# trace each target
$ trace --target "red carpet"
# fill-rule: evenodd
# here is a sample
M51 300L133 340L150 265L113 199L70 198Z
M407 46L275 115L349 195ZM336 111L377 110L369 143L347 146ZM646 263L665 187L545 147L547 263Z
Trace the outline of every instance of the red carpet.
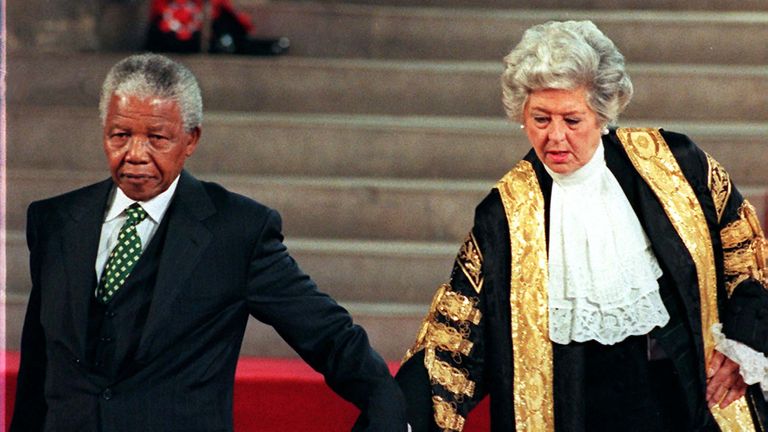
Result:
M236 374L236 383L234 395L234 414L235 432L338 431L349 431L359 411L351 404L338 397L324 384L322 376L312 370L300 360L285 359L241 358ZM9 424L14 400L19 359L18 353L8 352L6 357L5 424ZM464 431L477 432L489 431L488 406L487 399L470 416ZM398 367L397 363L391 363L390 368L394 373Z

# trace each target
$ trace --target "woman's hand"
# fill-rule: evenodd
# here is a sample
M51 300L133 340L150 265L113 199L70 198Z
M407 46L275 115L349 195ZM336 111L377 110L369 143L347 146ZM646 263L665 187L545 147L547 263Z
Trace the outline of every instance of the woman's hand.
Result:
M710 408L719 403L721 409L726 407L741 397L745 395L747 387L739 371L739 365L725 356L715 349L707 370L707 386L706 395L707 403Z

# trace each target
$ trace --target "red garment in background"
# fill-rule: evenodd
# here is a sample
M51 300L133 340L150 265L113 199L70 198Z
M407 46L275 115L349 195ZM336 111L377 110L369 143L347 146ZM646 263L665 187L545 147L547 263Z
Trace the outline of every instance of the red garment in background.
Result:
M173 32L179 40L184 41L191 39L194 33L201 32L204 20L203 7L203 0L152 0L150 8L150 21L154 23L157 19L159 29L165 33ZM210 0L211 14L211 19L215 21L223 12L227 12L234 16L248 34L254 29L250 17L246 14L235 10L231 0Z

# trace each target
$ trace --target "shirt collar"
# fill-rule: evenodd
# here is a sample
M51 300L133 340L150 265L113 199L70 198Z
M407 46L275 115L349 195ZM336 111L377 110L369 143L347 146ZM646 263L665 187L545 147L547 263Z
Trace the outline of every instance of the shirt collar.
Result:
M155 224L159 224L164 216L170 204L179 180L178 176L166 190L147 201L138 201L138 202ZM105 216L104 222L108 222L116 218L122 214L126 208L137 201L130 199L119 187L115 187L115 191L114 196Z

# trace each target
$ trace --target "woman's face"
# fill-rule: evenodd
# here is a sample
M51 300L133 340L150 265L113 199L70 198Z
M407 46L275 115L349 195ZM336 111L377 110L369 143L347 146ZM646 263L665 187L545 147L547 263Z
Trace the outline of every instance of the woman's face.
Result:
M602 127L596 114L587 104L587 93L585 88L581 87L573 90L553 89L536 90L530 93L523 111L523 122L528 139L540 160L553 171L560 174L569 174L586 164L592 157L600 141Z

